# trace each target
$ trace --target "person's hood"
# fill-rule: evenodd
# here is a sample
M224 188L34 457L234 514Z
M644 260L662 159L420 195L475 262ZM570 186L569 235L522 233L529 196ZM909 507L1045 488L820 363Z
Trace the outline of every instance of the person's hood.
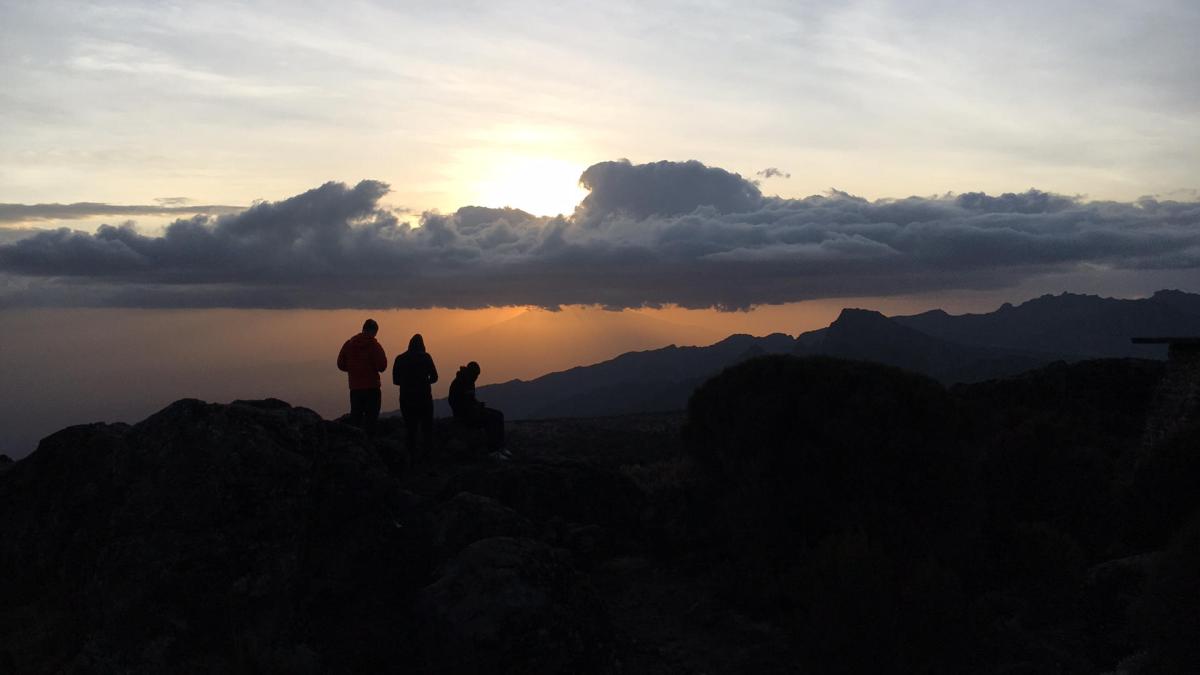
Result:
M349 342L355 346L361 346L378 342L375 337L363 333L359 333L351 338Z
M408 347L408 351L413 352L424 353L426 350L423 338L420 334L414 334L410 340Z

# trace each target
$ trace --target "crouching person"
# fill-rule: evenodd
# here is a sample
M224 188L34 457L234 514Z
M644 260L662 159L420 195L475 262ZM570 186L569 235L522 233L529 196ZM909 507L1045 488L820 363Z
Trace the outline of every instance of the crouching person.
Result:
M501 411L486 407L483 402L476 399L475 385L481 370L479 364L473 361L460 368L450 386L448 398L455 420L468 426L485 429L489 452L507 455L505 448L504 416Z

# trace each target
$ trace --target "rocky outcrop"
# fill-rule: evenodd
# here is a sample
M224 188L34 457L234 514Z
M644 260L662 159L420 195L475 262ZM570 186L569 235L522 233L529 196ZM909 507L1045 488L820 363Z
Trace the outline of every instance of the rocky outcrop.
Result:
M407 619L395 612L428 575L412 532L396 525L408 518L409 505L358 431L326 422L313 412L274 400L217 405L183 399L135 426L98 424L69 428L44 440L38 451L6 472L0 487L0 606L4 608L3 639L20 671L37 672L155 672L199 670L323 670L367 666L404 655L393 636Z
M456 673L600 673L611 671L613 638L604 610L583 578L572 568L567 552L527 538L493 537L472 543L447 564L436 581L421 591L418 605L426 623L430 647L438 654L451 658L442 666Z
M633 547L641 532L641 521L646 505L645 495L626 474L613 469L570 460L534 460L496 463L473 467L459 473L449 482L446 492L452 494L464 491L487 496L542 524L543 539L574 552L576 562L586 564Z
M644 496L628 476L612 469L566 460L541 460L537 461L519 461L481 465L461 472L447 485L447 492L454 494L465 491L490 497L528 517L540 520L561 519L572 523L593 524L629 532L636 530L644 503Z
M512 509L490 498L466 492L460 492L450 499L432 507L428 515L434 555L437 561L444 562L467 546L482 539L499 536L520 537L536 537L537 529L533 523Z
M491 658L517 673L523 664L537 664L535 672L582 672L607 642L608 624L600 604L572 568L569 554L529 539L545 527L485 496L463 493L429 501L401 490L394 458L400 441L389 436L368 440L360 431L277 400L239 401L225 406L182 399L137 425L95 424L68 428L44 440L37 451L0 475L0 670L20 672L459 672L468 667L495 673Z

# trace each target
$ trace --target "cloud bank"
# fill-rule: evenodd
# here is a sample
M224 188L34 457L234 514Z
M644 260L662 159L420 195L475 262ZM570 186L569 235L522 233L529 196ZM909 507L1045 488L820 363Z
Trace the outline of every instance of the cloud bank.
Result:
M727 309L838 296L876 296L940 290L1002 288L1041 274L1093 270L1200 270L1200 203L1143 199L1134 203L1094 202L1039 191L993 196L980 193L871 201L838 191L796 200L765 196L750 179L694 161L635 165L623 160L592 165L580 176L589 193L572 217L538 218L517 209L465 207L451 214L425 213L414 228L379 204L389 186L373 180L350 186L332 182L280 202L261 203L240 212L175 220L160 238L142 235L130 226L102 226L94 235L61 228L0 245L0 304L7 306L244 307L272 308L481 307L486 306L592 304L615 308L670 304Z
M187 198L177 197L159 198L156 205L128 205L86 202L66 204L26 204L0 203L0 223L14 223L44 220L73 220L101 216L126 215L140 215L215 214L227 214L242 211L244 207L224 205L201 205L187 206Z

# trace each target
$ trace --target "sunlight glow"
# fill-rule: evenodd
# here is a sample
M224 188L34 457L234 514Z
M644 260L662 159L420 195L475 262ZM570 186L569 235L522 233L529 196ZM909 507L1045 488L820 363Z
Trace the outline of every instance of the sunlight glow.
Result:
M549 216L573 213L575 206L587 195L587 191L578 184L578 178L585 167L569 161L547 157L519 156L499 159L487 169L480 180L473 186L474 202L491 207L511 207L521 209L533 214Z

